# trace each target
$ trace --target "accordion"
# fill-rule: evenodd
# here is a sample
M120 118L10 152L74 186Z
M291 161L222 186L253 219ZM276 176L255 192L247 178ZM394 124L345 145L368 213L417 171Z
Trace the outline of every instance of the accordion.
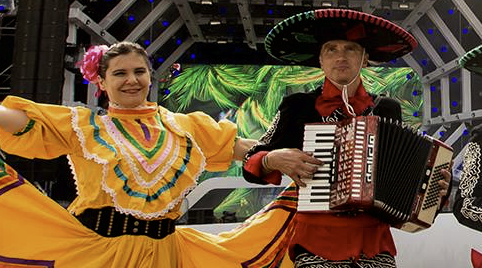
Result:
M363 211L371 214L394 227L409 232L414 232L428 228L433 222L440 203L438 181L443 179L440 169L449 169L453 153L453 149L439 140L417 132L405 125L375 116L361 116L340 122L305 124L303 151L310 152L325 163L314 175L312 179L302 179L308 185L299 189L298 211L327 213L351 211Z

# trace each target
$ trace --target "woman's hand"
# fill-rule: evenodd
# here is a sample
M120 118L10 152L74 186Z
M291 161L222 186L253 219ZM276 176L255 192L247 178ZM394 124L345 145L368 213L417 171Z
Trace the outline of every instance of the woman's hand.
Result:
M298 149L278 149L269 152L266 156L265 164L266 172L277 170L285 174L291 178L298 185L302 187L306 186L302 179L312 178L314 173L324 164L322 161L314 157L309 153L304 152Z

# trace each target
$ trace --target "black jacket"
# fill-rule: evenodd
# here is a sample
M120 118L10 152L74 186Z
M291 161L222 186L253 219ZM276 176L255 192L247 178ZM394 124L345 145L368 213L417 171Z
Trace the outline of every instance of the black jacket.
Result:
M453 207L453 212L458 221L462 224L476 230L482 231L482 183L481 179L482 171L482 160L481 156L482 142L482 123L472 130L471 134L471 138L466 146L463 164L463 172L460 181L459 187L456 194Z
M270 151L275 149L288 148L298 148L302 151L304 135L304 124L309 123L330 122L339 121L348 118L340 109L335 110L330 116L325 117L321 116L315 107L316 98L321 94L322 88L320 87L314 91L307 93L298 93L284 97L277 114L268 130L260 139L257 145L251 148L245 156L244 162L248 161L249 157L261 151ZM395 100L391 98L382 96L371 95L374 101L375 107L368 107L361 115L374 115L402 122L400 104ZM262 178L255 175L243 168L243 175L246 180L252 183L263 184L268 184ZM451 181L447 195L441 200L444 205L451 191L452 183ZM482 203L482 197L480 202Z

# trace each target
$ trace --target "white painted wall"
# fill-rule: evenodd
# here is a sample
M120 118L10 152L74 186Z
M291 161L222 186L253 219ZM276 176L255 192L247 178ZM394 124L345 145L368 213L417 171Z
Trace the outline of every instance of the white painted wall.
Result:
M403 268L424 268L433 267L450 268L471 268L471 249L473 248L482 253L482 233L471 229L459 224L455 217L450 213L445 213L437 216L435 223L428 229L414 234L408 233L395 229L392 231L398 251L397 260L398 267Z

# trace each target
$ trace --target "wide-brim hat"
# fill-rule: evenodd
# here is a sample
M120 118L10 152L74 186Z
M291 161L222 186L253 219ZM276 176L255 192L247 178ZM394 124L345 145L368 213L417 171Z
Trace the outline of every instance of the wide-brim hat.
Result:
M417 46L417 42L411 34L395 24L385 19L359 11L343 9L319 9L298 14L290 17L277 24L268 34L265 39L265 48L268 54L275 58L290 64L321 67L318 59L322 43L332 40L346 40L359 43L369 55L370 60L382 63L398 58L410 52Z
M481 45L469 51L460 58L459 61L460 66L469 70L469 71L477 73L482 75L482 45Z

